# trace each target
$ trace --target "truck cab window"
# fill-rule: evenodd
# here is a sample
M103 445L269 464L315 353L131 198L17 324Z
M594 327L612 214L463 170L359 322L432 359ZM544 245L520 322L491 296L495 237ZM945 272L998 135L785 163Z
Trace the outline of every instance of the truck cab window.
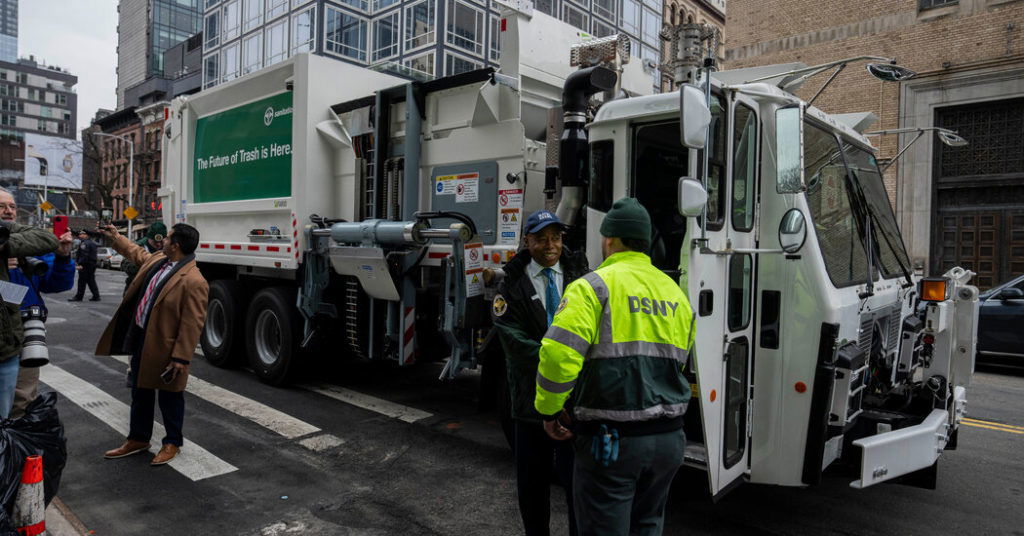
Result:
M613 203L614 157L614 140L603 140L590 143L590 164L591 168L589 185L588 206L593 209L603 212L610 210Z
M731 217L733 229L743 232L752 230L754 225L755 189L757 170L757 145L758 125L757 116L752 109L745 105L739 104L734 108L733 131L733 145L734 161L732 183Z
M631 178L632 195L638 199L650 213L653 229L650 254L654 265L671 276L678 277L680 253L686 228L686 219L679 214L677 204L678 179L688 173L688 149L681 145L678 121L658 123L636 125L633 131L633 172Z
M708 144L709 158L707 184L708 200L706 212L707 222L707 229L713 231L721 230L724 223L725 205L725 200L726 138L726 115L721 96L711 94L711 106L712 118L709 128ZM702 175L703 161L703 151L698 153L698 177Z
M840 147L834 135L809 123L805 123L804 134L804 175L807 186L806 194L817 239L828 275L835 286L840 288L864 282L867 277L867 257L851 204L845 177L846 172Z

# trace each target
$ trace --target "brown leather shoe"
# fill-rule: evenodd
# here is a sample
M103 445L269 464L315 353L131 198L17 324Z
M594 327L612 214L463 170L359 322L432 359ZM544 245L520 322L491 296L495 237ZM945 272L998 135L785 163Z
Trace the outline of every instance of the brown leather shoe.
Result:
M147 442L144 442L128 439L118 448L106 451L104 455L105 459L114 459L121 458L141 452L147 451L151 445Z
M178 446L171 444L164 444L161 449L151 461L151 466L156 466L163 465L169 462L177 455L180 450Z

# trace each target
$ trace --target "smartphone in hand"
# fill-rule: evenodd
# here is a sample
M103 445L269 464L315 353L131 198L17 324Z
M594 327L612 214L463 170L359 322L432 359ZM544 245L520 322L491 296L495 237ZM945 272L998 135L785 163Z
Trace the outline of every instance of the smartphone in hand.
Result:
M164 384L171 384L176 377L177 373L177 369L172 365L174 364L169 364L165 370L161 373L160 377Z
M68 231L68 220L67 216L63 215L57 215L52 218L53 228L53 232L57 237L61 237L64 233Z

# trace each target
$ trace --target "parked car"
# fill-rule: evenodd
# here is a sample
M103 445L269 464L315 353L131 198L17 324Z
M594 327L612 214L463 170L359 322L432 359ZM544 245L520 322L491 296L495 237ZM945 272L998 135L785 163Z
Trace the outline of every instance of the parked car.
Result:
M977 344L977 361L982 362L1024 365L1024 274L1014 279L980 294L979 299L980 305Z
M124 259L122 255L116 252L114 252L109 259L108 263L108 267L116 270L120 270Z
M109 247L97 247L97 263L100 268L111 268L111 258L117 254L113 248Z

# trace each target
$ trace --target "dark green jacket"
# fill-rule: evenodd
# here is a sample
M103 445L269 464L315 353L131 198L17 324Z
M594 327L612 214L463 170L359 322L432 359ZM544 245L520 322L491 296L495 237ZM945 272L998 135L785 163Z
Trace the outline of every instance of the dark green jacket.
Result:
M534 408L535 387L541 342L547 329L547 314L526 270L532 259L528 250L522 250L504 266L505 277L499 286L492 308L495 325L505 354L511 403L512 416L519 419L541 421L541 416ZM564 248L560 260L563 273L563 286L567 287L569 283L590 272L585 255L573 253Z
M139 267L133 263L126 259L122 260L122 269L126 274L125 291L139 271ZM156 253L157 251L148 244L149 239L147 236L135 241L135 244L145 249L149 253Z
M58 240L52 232L46 230L10 222L10 237L5 248L0 251L0 280L10 281L6 259L13 257L39 256L54 252L59 244ZM7 311L0 311L0 361L5 361L21 353L23 338L23 330L18 305L13 305L0 301Z

